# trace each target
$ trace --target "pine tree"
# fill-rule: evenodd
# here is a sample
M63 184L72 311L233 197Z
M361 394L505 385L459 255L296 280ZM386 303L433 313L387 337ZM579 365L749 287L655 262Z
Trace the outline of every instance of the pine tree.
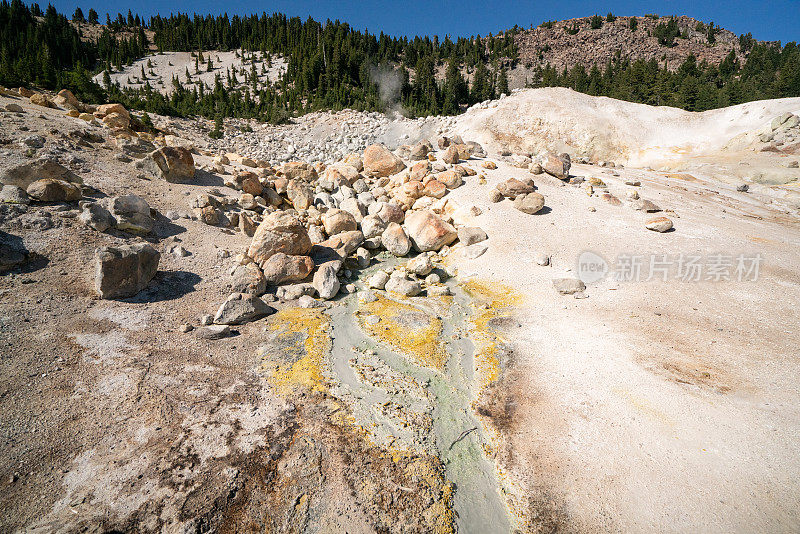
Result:
M91 24L97 24L98 22L98 15L96 11L92 8L89 9L87 21Z
M499 73L498 77L497 86L497 93L501 95L506 93L506 95L510 94L509 85L506 71L505 66L502 66Z
M85 22L84 14L83 13L80 7L77 7L72 17L72 21L79 23Z

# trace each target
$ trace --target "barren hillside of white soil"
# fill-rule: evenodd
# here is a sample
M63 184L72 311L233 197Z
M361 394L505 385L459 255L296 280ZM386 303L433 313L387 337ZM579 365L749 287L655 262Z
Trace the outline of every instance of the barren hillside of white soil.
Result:
M566 151L575 156L586 156L594 160L611 160L638 167L656 166L717 152L735 136L766 127L773 118L784 113L800 111L800 98L792 98L753 102L721 109L697 113L666 107L655 107L600 97L593 97L564 88L518 90L512 95L487 105L477 105L458 118L454 128L494 149L505 148L515 152L536 153L546 150Z
M130 65L109 74L112 82L124 88L144 88L146 82L156 91L169 95L175 90L172 79L177 79L186 89L190 90L201 83L213 89L217 74L227 85L227 76L229 72L235 74L239 84L235 87L252 86L252 81L245 82L245 76L251 76L253 65L260 85L276 82L286 70L287 62L279 56L273 56L268 60L259 52L244 52L239 49L229 51L207 51L202 53L205 61L211 60L211 69L203 62L196 62L200 58L189 52L164 52L147 56L135 61ZM103 81L103 73L94 76L94 81L102 85ZM145 77L141 77L144 69Z

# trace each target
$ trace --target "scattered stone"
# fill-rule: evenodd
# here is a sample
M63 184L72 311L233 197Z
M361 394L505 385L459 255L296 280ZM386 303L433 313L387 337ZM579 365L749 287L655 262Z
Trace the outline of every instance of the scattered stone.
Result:
M739 192L748 192L749 188L749 185L747 184L741 184L736 187L736 191Z
M406 277L390 277L385 286L385 290L396 293L403 296L412 297L420 294L422 290L420 283L416 281L408 280Z
M488 238L487 234L481 228L475 227L462 227L458 229L458 240L467 247L473 244L487 240Z
M237 325L246 323L275 312L276 310L264 303L260 298L253 295L242 293L232 293L221 306L214 317L214 323L222 325Z
M294 282L303 280L310 275L315 266L313 260L308 256L293 256L278 252L269 257L262 265L263 276L268 284L277 285L283 284L287 282Z
M309 255L313 246L306 230L298 217L290 213L284 212L274 212L264 218L255 233L248 249L247 255L261 267L273 254L280 252L288 255L303 256Z
M654 203L648 200L644 199L639 199L632 202L631 205L634 209L647 212L658 212L662 209Z
M191 182L195 174L195 167L193 158L190 151L183 147L164 147L154 151L144 159L136 163L138 167L151 175L155 178L160 178L172 183L187 183Z
M497 166L495 162L489 160L482 162L482 167L489 170L493 170L497 169Z
M320 266L313 278L313 285L321 299L328 300L334 297L339 291L341 285L337 276L337 268L331 261Z
M535 253L533 257L533 261L538 265L542 266L546 266L550 264L550 259L549 255L542 253Z
M78 220L85 225L99 232L103 232L114 225L114 220L110 212L97 202L91 202L84 205L81 213L78 217Z
M583 291L586 289L585 284L581 280L573 278L559 278L553 280L553 285L558 292L563 295L568 295Z
M308 295L301 295L297 301L298 307L308 309L321 308L325 306L324 302L322 302Z
M96 250L95 255L96 265L95 288L100 298L105 299L132 297L146 287L157 271L160 255L158 251L148 244L142 243L131 245L124 245L117 247L103 247Z
M661 233L667 232L673 228L673 221L666 217L657 217L646 222L646 227L647 229Z
M457 233L454 227L442 219L432 211L428 210L419 210L406 217L405 228L414 247L418 252L436 251L440 250L443 246L451 244L457 237Z
M180 326L180 331L183 333L187 333L193 330L194 328L191 324L185 323Z
M390 176L399 172L406 168L402 160L393 154L384 145L371 145L364 150L363 161L364 171L367 175L375 177L383 177Z
M381 242L385 249L394 255L400 257L407 255L411 248L412 244L401 225L395 222L390 222L381 235Z
M82 197L81 190L73 184L66 181L49 178L44 178L31 183L26 190L28 196L34 199L44 202L66 202L77 201Z
M110 212L115 221L115 225L117 229L137 234L148 234L152 232L155 222L150 214L150 207L144 199L136 195L124 195L126 196L113 197L108 204Z
M46 158L43 158L32 162L24 163L7 168L0 171L0 184L7 185L15 185L21 188L26 189L35 181L46 178L65 181L76 184L82 183L82 179L70 170L56 162Z
M198 329L196 334L198 338L208 340L215 340L228 337L231 333L229 326L225 325L210 325Z
M526 195L517 197L514 201L514 207L518 210L531 215L538 213L544 206L544 196L537 192L533 192Z
M490 202L495 203L502 201L504 197L502 193L497 189L495 188L490 191L489 198Z
M6 111L11 112L21 113L25 110L19 105L15 103L10 103L5 106Z
M567 180L569 177L569 171L571 166L571 162L568 154L562 154L557 156L551 153L547 153L544 157L541 165L544 172L562 180Z

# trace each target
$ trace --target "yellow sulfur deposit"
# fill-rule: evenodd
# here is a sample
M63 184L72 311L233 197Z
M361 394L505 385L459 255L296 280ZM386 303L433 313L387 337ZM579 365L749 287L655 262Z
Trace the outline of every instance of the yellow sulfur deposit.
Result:
M380 296L375 302L359 304L359 325L372 337L386 343L400 352L413 358L417 364L436 370L442 370L447 360L447 352L440 343L440 337L442 330L442 324L441 319L431 316L411 305ZM365 317L371 314L378 315L382 319L376 324L372 325L365 322ZM410 324L411 321L421 318L424 314L424 324Z
M510 287L500 283L492 283L471 279L462 284L462 288L473 300L473 309L476 314L472 321L473 326L470 332L470 338L475 346L474 362L478 384L477 396L486 387L500 378L501 368L497 356L499 343L503 341L502 337L489 327L489 322L494 319L509 316L511 308L521 303L521 296Z
M299 334L305 336L302 356L294 362L282 363L272 366L270 378L274 384L285 390L293 390L299 387L319 392L327 388L323 376L323 367L331 347L329 332L330 326L328 318L322 311L313 309L294 308L278 311L269 323L269 328L273 331L278 332L279 336L290 338Z

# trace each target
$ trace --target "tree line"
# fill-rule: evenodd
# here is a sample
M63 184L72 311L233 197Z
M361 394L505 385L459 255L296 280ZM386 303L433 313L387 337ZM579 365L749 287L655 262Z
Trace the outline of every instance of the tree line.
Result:
M323 23L277 13L239 17L186 15L155 16L146 21L131 12L109 16L97 40L82 38L88 24L98 24L98 15L92 8L86 17L79 7L70 20L50 6L43 12L37 4L26 5L20 0L0 0L0 84L8 86L33 85L50 89L69 88L85 102L118 101L133 109L171 115L233 116L280 122L293 115L324 109L386 110L401 105L407 115L458 114L468 106L509 92L509 71L518 63L515 39L519 26L498 35L468 38L396 37L356 30L337 20ZM559 71L549 66L537 68L525 82L528 87L566 86L585 93L656 105L669 105L697 111L759 99L800 95L800 52L794 42L786 45L756 43L750 35L739 38L747 59L741 65L732 52L720 65L699 63L692 55L674 72L652 61L622 59L618 53L604 65ZM203 58L203 50L242 50L243 61L250 69L217 71L212 85L193 80L188 68L183 81L173 78L170 96L163 95L150 86L144 67L141 74L142 87L124 88L111 82L110 73L119 72L151 52L151 46L159 52L184 51L196 54L195 70L216 71L209 54ZM260 80L255 63L276 56L287 58L286 72L275 82ZM668 20L658 35L668 44L676 35ZM380 85L387 75L397 87L388 100ZM103 84L93 83L91 76L103 71ZM596 15L593 25L602 25L604 19Z

